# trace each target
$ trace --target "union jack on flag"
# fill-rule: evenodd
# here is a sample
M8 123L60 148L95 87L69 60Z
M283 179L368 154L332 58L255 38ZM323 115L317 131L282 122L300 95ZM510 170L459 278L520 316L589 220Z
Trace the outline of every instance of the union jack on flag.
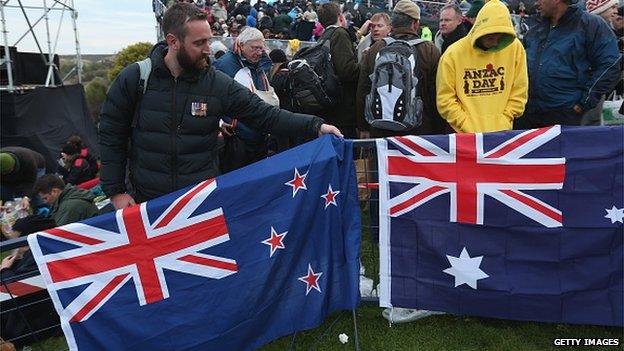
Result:
M398 217L416 209L442 194L450 193L449 221L483 225L485 213L484 199L486 194L518 212L547 227L558 227L563 225L562 212L553 206L523 191L530 190L557 190L562 188L565 176L565 158L557 157L536 158L526 156L559 136L561 131L559 126L530 130L514 136L485 150L483 134L453 134L448 136L448 151L424 138L416 136L387 138L388 148L385 140L378 141L378 148L385 151L386 159L380 166L387 169L379 173L387 176L387 181L417 185L404 192L387 197L389 214L393 217Z
M622 126L600 127L552 127L523 131L512 130L488 133L397 137L377 141L379 172L379 198L380 306L417 309L513 320L620 326L624 325L623 286L622 272L624 205L624 130Z
M205 254L200 251L229 240L228 232L223 213L220 208L191 217L193 213L216 188L216 179L210 179L195 186L175 201L153 223L149 220L145 203L118 211L116 217L119 233L80 223L76 223L42 232L39 236L77 245L75 249L60 253L45 255L45 267L51 280L51 287L61 289L90 284L87 288L62 311L71 322L80 322L86 320L113 296L117 290L129 280L133 281L140 305L151 304L170 297L163 269L167 269L208 278L219 279L236 273L238 269L235 260Z
M329 312L355 308L360 299L358 287L360 223L352 145L346 141L326 136L246 167L199 183L141 204L60 227L29 235L28 242L60 319L70 350L236 350L255 349L279 337L318 326Z

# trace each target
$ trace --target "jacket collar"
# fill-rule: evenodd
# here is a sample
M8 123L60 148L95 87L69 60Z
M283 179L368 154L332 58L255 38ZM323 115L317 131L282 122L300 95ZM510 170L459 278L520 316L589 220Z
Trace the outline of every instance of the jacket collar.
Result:
M242 55L233 53L239 64L242 65L242 69L243 67L247 67L253 70L258 70L260 61L253 63L248 60Z
M418 35L416 31L414 31L410 28L397 28L392 30L391 37L397 39L411 38L418 37Z
M51 209L53 212L56 208L57 210L61 201L62 202L66 195L70 192L73 187L72 185L67 184L61 192L55 202L52 204Z
M462 22L451 32L446 36L442 36L445 40L449 39L453 39L458 37L462 37L467 35L468 31L465 26L463 22Z
M578 17L580 14L582 10L576 5L570 5L564 14L561 18L557 26L560 26Z
M569 5L563 15L560 19L556 27L559 27L568 22L579 16L582 10L576 5ZM550 19L542 17L539 17L538 21L543 27L551 28Z

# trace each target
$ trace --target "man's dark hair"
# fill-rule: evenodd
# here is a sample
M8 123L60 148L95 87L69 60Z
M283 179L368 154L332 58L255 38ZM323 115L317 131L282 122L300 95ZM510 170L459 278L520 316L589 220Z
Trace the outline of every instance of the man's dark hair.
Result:
M393 29L398 28L408 28L412 26L412 23L416 21L411 17L405 14L401 13L393 13L392 16L392 20L391 24Z
M445 5L440 11L440 15L443 11L450 9L452 9L455 13L456 17L461 17L462 15L461 9L456 5L452 4L447 4L449 5Z
M337 3L330 2L321 5L317 11L319 21L324 28L327 28L328 26L335 25L338 21L340 14L340 9Z
M42 193L43 194L48 194L55 188L62 190L65 188L65 184L63 180L59 177L50 173L39 178L35 183L33 187L33 192L36 194Z
M190 21L199 20L206 20L207 18L206 14L201 11L196 5L187 3L182 2L172 5L165 13L161 25L164 36L170 33L176 36L179 40L183 40L186 34L186 23Z

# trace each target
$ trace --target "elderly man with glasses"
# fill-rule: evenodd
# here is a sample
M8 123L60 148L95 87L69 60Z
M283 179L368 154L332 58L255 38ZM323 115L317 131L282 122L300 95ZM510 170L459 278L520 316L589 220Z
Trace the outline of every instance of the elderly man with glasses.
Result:
M233 50L227 53L214 63L215 69L223 72L250 90L271 105L279 106L279 99L270 85L267 73L271 66L271 62L265 51L265 40L262 32L255 28L247 27L235 40ZM267 135L254 131L236 120L236 116L226 116L221 119L225 122L221 129L225 136L226 147L221 164L223 173L248 165L268 156ZM233 147L234 142L237 146Z

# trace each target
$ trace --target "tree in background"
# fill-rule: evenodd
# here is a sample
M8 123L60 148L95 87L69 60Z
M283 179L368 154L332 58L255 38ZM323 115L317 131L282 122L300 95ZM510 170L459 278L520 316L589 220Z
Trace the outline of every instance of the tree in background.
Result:
M99 122L99 115L102 105L106 98L108 83L105 79L100 77L97 77L92 80L86 85L85 90L86 98L89 110L95 124L97 125Z
M116 55L113 66L107 73L109 81L112 82L122 69L128 65L135 62L145 59L148 55L153 45L148 42L140 42L131 45L123 49L118 53Z

